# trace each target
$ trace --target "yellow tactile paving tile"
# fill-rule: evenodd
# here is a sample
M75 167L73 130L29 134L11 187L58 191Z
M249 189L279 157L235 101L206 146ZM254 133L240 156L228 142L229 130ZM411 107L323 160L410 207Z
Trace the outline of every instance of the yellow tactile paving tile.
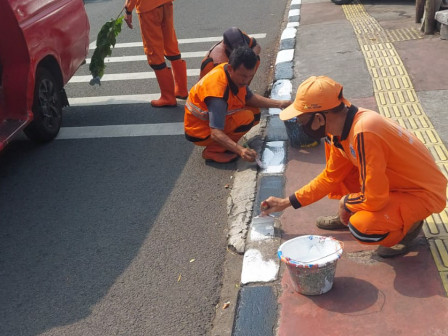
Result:
M402 29L386 30L386 33L390 41L393 42L403 41L415 39L419 39L423 38L423 37L420 31L416 29L412 28L404 28Z
M444 174L448 177L448 151L423 109L413 86L412 82L402 61L394 46L393 42L422 38L422 34L416 29L406 29L384 30L377 21L367 13L363 5L357 1L353 4L342 6L346 16L352 25L366 62L367 67L372 79L374 94L378 107L379 113L396 121L403 127L413 132L427 147ZM446 292L448 295L448 208L441 213L427 217L423 230L428 240L432 254Z
M430 248L433 254L435 262L437 267L440 272L448 272L448 239L436 239L438 238L430 240L429 241Z
M446 292L448 293L448 272L440 272L441 279Z
M448 239L448 217L447 213L448 209L445 209L442 213L438 214L434 214L427 218L425 224L423 228L426 237L434 237L439 238Z

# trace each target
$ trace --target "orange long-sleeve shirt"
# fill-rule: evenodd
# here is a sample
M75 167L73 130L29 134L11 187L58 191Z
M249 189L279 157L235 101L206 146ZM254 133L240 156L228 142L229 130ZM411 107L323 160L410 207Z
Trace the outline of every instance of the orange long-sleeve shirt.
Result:
M126 0L125 5L128 11L133 11L134 7L135 8L137 13L143 13L151 10L159 6L169 2L173 2L175 0Z
M340 138L332 137L331 141L326 142L327 160L325 169L314 179L308 184L296 191L290 198L292 205L296 208L310 204L337 190L340 184L356 167L359 174L360 192L348 194L345 205L349 211L354 212L363 210L374 211L382 209L388 202L390 192L398 191L411 193L421 197L429 211L436 213L442 211L446 205L446 194L447 180L436 165L434 160L427 148L414 135L391 120L384 117L373 111L352 106L349 110L343 132Z

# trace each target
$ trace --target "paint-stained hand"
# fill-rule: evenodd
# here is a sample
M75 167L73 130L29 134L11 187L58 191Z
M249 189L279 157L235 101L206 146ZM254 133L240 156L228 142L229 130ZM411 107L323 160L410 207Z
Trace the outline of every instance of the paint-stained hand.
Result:
M244 160L250 162L254 162L257 155L257 152L254 150L250 148L244 148L241 150L240 157Z
M270 197L263 201L262 201L260 206L261 210L261 216L265 216L270 214L270 213L283 211L283 210L292 205L291 204L288 198L281 198L270 196Z

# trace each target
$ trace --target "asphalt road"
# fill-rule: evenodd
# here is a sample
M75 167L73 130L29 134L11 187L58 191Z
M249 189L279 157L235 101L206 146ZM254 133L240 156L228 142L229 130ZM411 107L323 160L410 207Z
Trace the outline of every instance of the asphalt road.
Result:
M146 61L125 61L107 64L106 74L134 73L127 79L104 80L100 87L92 87L79 76L89 75L88 66L84 65L75 75L81 82L72 81L66 88L72 107L66 108L60 138L41 147L23 139L10 144L0 157L0 335L177 335L206 335L210 332L221 287L223 263L225 258L227 221L226 204L235 164L208 165L203 162L200 150L185 140L179 130L183 121L183 104L175 108L155 109L144 101L146 95L159 93L155 78L134 79L134 74L152 72ZM252 0L248 1L176 0L175 5L175 23L179 40L194 39L179 45L183 54L208 50L215 42L201 42L198 38L219 37L226 28L235 25L250 34L266 34L257 40L262 46L262 62L251 88L262 95L268 89L272 67L276 54L286 1ZM94 41L102 24L119 13L123 4L122 1L85 1L91 25L90 40ZM124 26L117 43L141 42L137 17L134 13L135 29L131 30ZM112 56L143 56L142 47L117 47ZM197 71L202 56L186 57L189 70ZM189 76L189 87L193 85L198 76ZM100 98L114 96L118 104ZM143 128L144 134L134 132Z

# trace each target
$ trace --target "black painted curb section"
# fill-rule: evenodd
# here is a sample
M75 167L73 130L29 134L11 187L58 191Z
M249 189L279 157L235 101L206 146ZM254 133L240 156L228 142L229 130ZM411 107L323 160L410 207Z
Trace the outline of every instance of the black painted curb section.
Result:
M234 326L232 334L234 336L273 336L277 321L277 299L272 286L262 286L258 287L244 287L240 290Z
M253 217L258 216L261 211L260 206L262 201L266 199L270 196L273 196L281 198L284 197L284 189L285 179L283 175L263 175L259 178L258 183L259 187L257 191L256 197L253 210ZM272 213L273 216L278 217L282 214L279 212L275 212L277 213Z

